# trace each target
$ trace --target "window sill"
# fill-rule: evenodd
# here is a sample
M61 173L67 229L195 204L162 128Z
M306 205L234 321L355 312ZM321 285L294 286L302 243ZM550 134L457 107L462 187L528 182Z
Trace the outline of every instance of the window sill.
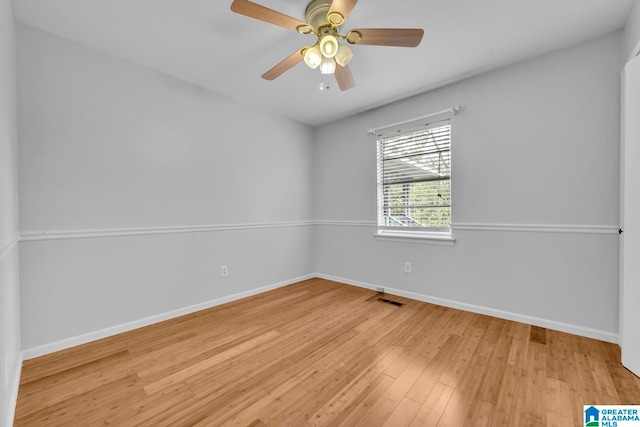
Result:
M455 246L455 237L449 232L413 232L383 231L379 231L373 236L376 240L381 241L411 243L446 246Z

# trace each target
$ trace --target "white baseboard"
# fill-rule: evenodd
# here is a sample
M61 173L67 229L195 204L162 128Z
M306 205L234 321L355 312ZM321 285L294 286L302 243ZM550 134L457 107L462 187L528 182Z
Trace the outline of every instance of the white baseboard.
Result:
M402 290L329 275L320 273L315 273L220 298L148 317L123 324L117 325L92 332L23 350L23 361L125 332L223 304L312 278L316 277L352 285L373 290L379 286L384 287L387 293L405 297L438 305L491 316L533 325L618 344L619 340L618 334L521 314L465 303Z
M315 273L316 277L374 290L378 287L383 286L386 293L392 294L438 305L509 320L533 325L559 331L612 343L619 344L619 335L614 333L584 327L555 321L496 309L460 302L392 288L379 284L377 285L319 273Z
M14 375L12 376L13 382L8 385L8 399L6 407L7 411L6 413L0 415L0 421L4 420L4 424L0 423L0 425L5 426L14 426L15 411L17 403L22 366L23 355L21 353L14 368Z
M104 338L178 317L247 297L316 277L314 274L310 274L277 283L227 296L189 306L126 323L106 328L92 332L23 350L23 359L27 360Z

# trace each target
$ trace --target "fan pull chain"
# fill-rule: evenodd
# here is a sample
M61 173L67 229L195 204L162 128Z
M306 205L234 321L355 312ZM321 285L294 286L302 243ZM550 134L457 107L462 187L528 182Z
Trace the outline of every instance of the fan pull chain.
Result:
M319 90L322 91L328 91L330 88L330 84L329 80L325 81L324 78L324 74L320 74L321 77L319 85Z

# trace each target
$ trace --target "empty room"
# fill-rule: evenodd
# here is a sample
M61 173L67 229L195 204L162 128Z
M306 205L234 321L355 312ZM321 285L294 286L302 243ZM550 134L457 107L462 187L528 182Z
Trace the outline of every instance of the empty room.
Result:
M640 0L449 1L317 0L136 1L0 0L0 426L551 426L640 425Z

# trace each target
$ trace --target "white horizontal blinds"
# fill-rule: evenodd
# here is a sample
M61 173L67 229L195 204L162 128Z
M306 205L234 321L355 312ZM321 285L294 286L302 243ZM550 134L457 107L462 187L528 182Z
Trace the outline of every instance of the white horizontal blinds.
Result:
M378 141L379 176L378 183L378 227L386 229L405 229L409 227L438 230L448 230L450 226L451 198L450 182L451 174L451 127L450 120L445 120L422 127L381 136Z

